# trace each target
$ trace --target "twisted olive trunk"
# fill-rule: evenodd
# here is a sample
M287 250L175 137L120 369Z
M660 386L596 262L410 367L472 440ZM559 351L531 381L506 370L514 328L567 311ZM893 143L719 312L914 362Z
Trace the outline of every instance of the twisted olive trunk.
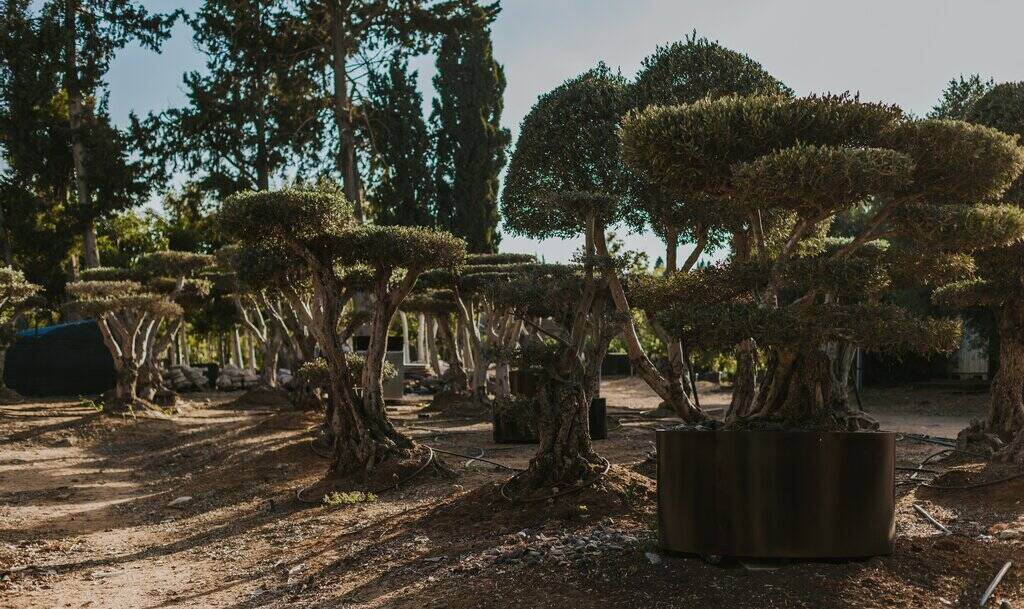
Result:
M453 334L448 318L439 319L438 327L442 341L446 343L448 354L448 362L449 366L448 373L447 390L457 395L464 396L470 394L470 381L459 347L457 337Z
M276 327L272 332L271 340L261 341L261 356L262 360L260 370L261 384L267 387L277 387L277 377L278 359L284 338L279 330Z
M554 372L540 386L536 398L539 447L529 466L526 482L532 488L573 484L581 480L592 478L601 460L594 450L589 431L589 409L594 390L586 380L582 363L567 356Z
M425 358L429 363L431 370L435 376L441 375L440 362L436 335L437 329L437 321L433 314L425 317L426 344L427 358Z
M756 345L753 339L746 339L740 343L735 352L736 354L737 366L733 384L733 391L729 408L726 415L726 421L733 421L750 415L756 392Z
M139 377L139 367L132 357L123 358L115 358L115 371L116 375L115 390L115 404L112 405L114 410L126 410L140 400L137 392Z
M788 425L850 431L865 429L876 429L878 425L869 416L850 410L847 398L847 389L836 378L834 360L821 349L808 348L804 350L794 349L776 349L770 354L768 365L750 414L750 418L773 420Z
M564 337L560 338L561 348L556 362L548 369L535 397L540 445L525 474L525 483L532 489L570 484L591 479L601 466L602 459L593 448L589 426L589 408L597 387L601 363L611 338L611 332L606 333L602 320L606 301L597 292L607 292L610 277L604 276L599 287L593 266L588 262L585 266L586 278L583 289ZM599 231L601 242L604 237L596 217L590 216L587 225L586 252L589 258L595 251L595 236ZM598 250L598 254L607 255L607 251Z
M158 338L158 330L163 320L156 321L148 337L145 348L148 355L140 369L137 390L140 396L148 400L153 400L158 391L167 389L164 383L163 375L159 365L158 357L169 349L176 340L177 334L183 326L184 321L180 319L175 322L175 327L166 331L163 335Z
M8 402L19 402L23 398L16 391L7 387L4 377L5 375L7 350L10 345L4 345L0 347L0 400Z
M999 307L996 311L999 334L999 368L992 381L991 388L991 400L987 423L988 430L1006 442L1012 442L1024 435L1024 304L1012 302Z
M341 472L368 472L381 462L394 455L398 445L386 428L372 418L367 417L363 398L356 393L355 386L356 379L345 356L345 339L338 327L346 300L341 283L329 265L314 264L313 285L319 306L313 307L314 325L329 373L331 407L329 417L333 447L332 469Z
M674 381L665 378L652 363L640 343L632 317L632 311L620 278L612 265L607 265L604 275L611 293L612 299L617 310L626 320L620 334L624 342L629 359L635 371L656 394L675 411L682 420L688 422L698 422L706 419L706 415L694 405L681 381L683 373L680 367L678 377L673 370ZM609 254L603 226L598 225L593 234L593 244L597 255L607 259ZM666 342L672 343L666 336Z

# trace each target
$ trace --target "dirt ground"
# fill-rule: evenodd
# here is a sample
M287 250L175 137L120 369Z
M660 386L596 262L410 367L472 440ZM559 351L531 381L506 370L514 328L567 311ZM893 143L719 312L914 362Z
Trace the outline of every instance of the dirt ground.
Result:
M326 464L311 447L317 416L229 402L239 395L193 395L184 414L168 419L106 417L79 400L51 400L0 407L0 608L298 607L365 608L615 607L752 608L977 607L982 591L1007 559L1015 562L989 604L1024 605L1024 479L963 492L899 486L897 551L891 556L851 562L709 563L699 558L666 555L656 545L654 481L636 472L653 447L653 429L671 420L651 421L635 416L658 402L637 379L611 379L602 386L610 411L609 439L596 442L597 449L615 465L599 486L540 504L510 505L497 491L510 472L480 461L442 455L455 477L425 474L404 485L379 492L376 501L308 505L296 499L296 491L321 480ZM948 386L868 390L862 402L890 430L950 437L984 412L985 394ZM534 447L493 445L488 421L417 415L418 406L405 404L394 413L395 420L420 441L438 449L484 457L511 467L524 467ZM961 484L1008 475L1006 468L959 460L932 463L941 484ZM898 443L899 465L911 467L940 447L906 437ZM728 394L708 385L702 393L702 406L713 411L728 404ZM953 531L945 536L914 513L917 502Z

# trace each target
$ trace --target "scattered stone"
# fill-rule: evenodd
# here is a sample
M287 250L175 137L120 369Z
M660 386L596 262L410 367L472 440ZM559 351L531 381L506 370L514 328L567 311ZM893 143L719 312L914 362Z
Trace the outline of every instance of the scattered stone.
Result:
M194 499L190 496L181 496L176 498L167 504L167 507L176 508L181 508L192 501Z
M655 553L651 552L646 552L645 555L648 561L653 565L658 565L662 563L661 556Z
M560 566L591 564L600 556L628 551L629 546L635 547L640 541L636 535L603 524L589 530L562 533L558 535L547 535L543 533L532 534L524 530L508 537L505 545L485 552L483 558L491 564L501 564L516 563L537 564L544 561L554 562Z
M77 439L73 436L65 436L58 440L57 445L62 446L71 447L76 445Z

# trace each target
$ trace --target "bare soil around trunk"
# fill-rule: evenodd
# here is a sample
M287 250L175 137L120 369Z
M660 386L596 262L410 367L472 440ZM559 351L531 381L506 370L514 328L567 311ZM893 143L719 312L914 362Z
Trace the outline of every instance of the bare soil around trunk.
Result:
M323 483L327 463L310 444L321 421L315 413L234 402L240 394L189 395L182 414L161 418L102 415L80 400L31 401L0 407L0 608L298 607L405 608L604 607L762 608L977 607L982 591L1006 560L1015 561L989 605L1024 603L1024 479L968 490L942 490L906 485L898 488L896 554L860 562L709 563L699 557L669 556L658 549L656 539L656 483L645 460L653 449L653 429L674 421L641 417L659 401L638 379L608 379L601 388L609 408L609 437L594 446L613 466L597 485L547 501L511 504L499 492L512 472L483 461L439 452L456 452L520 469L528 465L533 445L493 445L489 418L420 413L421 405L404 403L390 413L397 426L443 458L447 470L410 465L363 480L352 478ZM867 390L862 403L887 429L949 438L985 413L986 394L953 385ZM1010 476L1018 470L959 457L928 464L935 485L958 486ZM910 468L943 447L907 437L898 443L898 465ZM701 405L714 413L728 405L729 392L702 383ZM917 503L953 532L944 536L914 511ZM375 491L372 498L350 492ZM337 491L325 504L320 496Z

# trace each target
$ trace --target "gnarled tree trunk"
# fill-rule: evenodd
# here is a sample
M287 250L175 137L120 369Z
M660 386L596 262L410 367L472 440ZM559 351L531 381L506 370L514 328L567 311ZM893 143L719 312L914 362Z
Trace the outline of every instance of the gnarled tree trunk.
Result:
M9 346L5 345L0 348L0 402L13 403L21 401L22 397L15 391L6 386L5 378L6 354Z
M331 430L333 437L333 469L342 472L367 472L383 461L407 454L416 444L396 430L385 415L379 372L382 367L386 350L387 332L394 309L389 307L390 315L379 306L375 307L375 317L388 316L388 324L377 318L371 325L371 338L363 373L364 386L361 396L357 393L355 385L358 381L345 358L347 337L339 327L338 320L342 318L346 292L331 266L317 265L314 270L313 283L319 306L313 308L315 327L330 375Z
M691 400L682 382L683 374L681 354L674 354L680 358L673 368L673 379L668 379L660 373L650 360L640 343L632 317L632 312L623 285L613 265L608 265L604 274L616 309L626 320L621 331L621 335L631 364L637 375L641 377L650 388L686 422L698 422L706 419L706 415ZM598 256L609 258L609 254L604 227L599 225L594 232L593 245ZM670 350L673 342L666 335L667 346ZM672 361L673 354L669 354Z
M737 366L733 381L733 391L729 408L726 415L726 421L732 421L749 415L751 410L756 392L756 345L753 339L746 339L735 349Z
M833 371L834 367L832 359L823 350L810 348L805 350L789 349L774 349L770 355L767 369L762 381L749 418L766 419L801 427L852 431L877 428L877 424L868 417L849 408L846 387L838 387Z
M1024 463L1024 304L1017 302L1008 302L994 310L999 334L999 367L991 382L989 413L984 423L979 422L962 432L958 439L961 446L975 450L981 449L991 453L998 459L1020 463Z
M578 359L574 362L564 360L555 372L540 384L539 392L535 397L537 408L537 419L540 447L531 461L525 479L526 485L535 488L572 484L592 478L601 466L601 459L594 450L589 431L589 408L593 392L591 384L586 381L582 364Z

